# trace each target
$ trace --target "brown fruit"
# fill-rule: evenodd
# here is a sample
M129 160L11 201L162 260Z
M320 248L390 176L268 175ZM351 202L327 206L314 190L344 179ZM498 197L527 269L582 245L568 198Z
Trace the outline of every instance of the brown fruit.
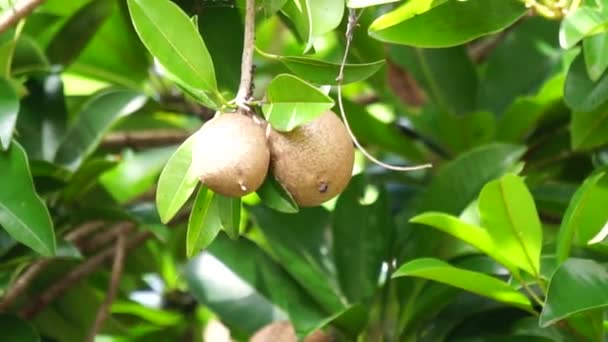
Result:
M298 342L293 326L289 322L283 321L285 322L277 322L269 324L265 326L256 332L249 342ZM331 338L327 334L320 330L317 330L305 338L303 342L330 342Z
M277 179L293 197L296 203L302 207L316 206L334 197L343 191L351 179L354 161L354 150L351 139L346 128L340 119L332 111L327 111L316 119L289 132L279 132L271 131L269 139L271 158L271 170Z
M267 173L269 164L269 152L264 127L254 121L251 117L236 113L230 113L217 116L203 125L195 139L192 155L192 164L193 170L200 180L213 191L219 194L232 197L239 197L255 191L261 186Z

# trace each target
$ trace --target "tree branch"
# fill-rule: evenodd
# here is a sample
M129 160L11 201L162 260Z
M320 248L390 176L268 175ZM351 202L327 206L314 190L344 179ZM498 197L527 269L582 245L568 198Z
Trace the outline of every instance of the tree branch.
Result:
M116 296L123 270L126 245L126 240L125 233L117 236L115 247L116 251L113 262L110 282L109 282L107 294L104 300L99 308L92 328L86 341L93 342L97 334L110 313L110 307Z
M190 132L178 130L152 130L148 131L122 132L111 133L105 136L101 144L102 147L110 149L121 148L127 146L139 148L145 148L163 146L175 144L179 144L185 141L194 132Z
M236 104L242 109L249 110L247 103L252 95L253 59L253 54L255 38L255 0L246 0L246 8L244 28L244 37L243 50L241 64L241 75L239 89L235 99Z
M17 3L13 8L5 11L0 17L0 34L8 30L10 27L29 14L37 7L47 0L22 0Z

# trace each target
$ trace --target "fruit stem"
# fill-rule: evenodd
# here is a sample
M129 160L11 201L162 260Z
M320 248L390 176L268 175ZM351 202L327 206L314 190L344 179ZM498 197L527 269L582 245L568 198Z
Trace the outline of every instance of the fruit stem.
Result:
M252 96L253 59L254 44L255 36L255 0L246 0L246 7L244 27L244 35L243 50L241 64L241 75L239 88L234 102L239 108L247 112L251 111L248 104Z
M400 171L410 171L423 169L432 167L432 164L426 164L411 166L398 166L385 163L379 160L369 153L360 143L352 131L348 122L345 112L342 97L342 83L344 75L344 69L352 40L354 30L357 25L357 22L362 12L357 17L355 10L351 8L349 11L348 23L345 35L346 35L346 44L344 54L340 66L339 73L336 79L337 83L337 90L338 94L337 98L341 116L343 121L352 140L364 156L374 163L389 170Z

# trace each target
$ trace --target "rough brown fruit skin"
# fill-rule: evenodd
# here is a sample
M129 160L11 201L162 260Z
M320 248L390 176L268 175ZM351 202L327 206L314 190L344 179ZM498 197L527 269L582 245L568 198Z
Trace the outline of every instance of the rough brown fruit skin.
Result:
M265 326L256 332L248 342L298 342L293 326L288 322L276 322ZM323 331L317 330L305 338L303 342L330 342L331 338L325 333Z
M316 206L336 196L345 189L351 178L354 161L354 148L350 137L346 128L340 119L332 111L327 111L316 119L289 132L279 132L271 131L269 139L271 158L271 169L273 174L292 196L297 204L302 207Z
M193 171L203 183L216 193L232 197L239 197L255 191L262 185L268 170L269 162L269 153L264 127L254 121L251 117L236 113L229 113L217 116L203 125L197 134L192 153L192 163Z

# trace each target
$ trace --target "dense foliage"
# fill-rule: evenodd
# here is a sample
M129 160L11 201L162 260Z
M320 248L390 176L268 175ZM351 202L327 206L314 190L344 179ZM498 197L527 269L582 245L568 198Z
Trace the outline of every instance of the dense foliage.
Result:
M341 86L346 117L355 136L370 153L387 163L402 165L432 163L433 168L407 172L392 171L374 164L357 151L353 179L340 197L314 208L299 208L271 174L257 192L238 199L220 196L199 183L190 169L195 132L219 110L232 111L240 80L245 0L46 0L12 26L0 29L0 337L1 341L79 341L96 339L100 341L223 341L217 334L219 321L236 341L244 341L270 322L289 320L300 339L322 328L339 341L604 341L608 323L608 174L608 0L257 0L253 100L248 103L278 131L287 131L312 120L328 109L339 113L337 87ZM32 0L0 0L0 22L19 13L16 9ZM338 75L348 39L352 38L341 82Z

